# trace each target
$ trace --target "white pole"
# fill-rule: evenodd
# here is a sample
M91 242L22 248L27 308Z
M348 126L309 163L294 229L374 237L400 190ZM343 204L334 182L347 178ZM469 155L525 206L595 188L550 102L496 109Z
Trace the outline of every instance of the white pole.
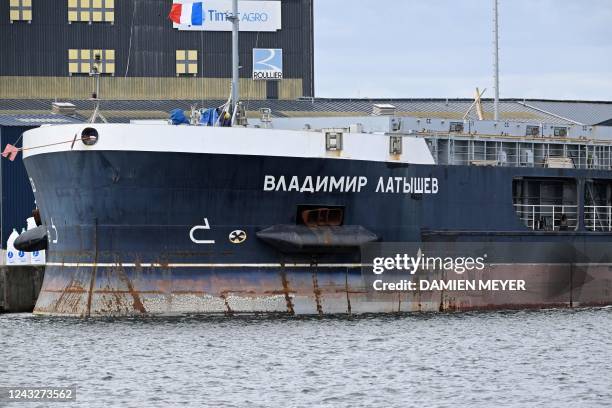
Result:
M555 207L553 204L552 211L552 229L554 232L555 228Z
M494 37L494 63L493 65L494 71L494 120L497 121L499 120L499 54L498 11L498 0L493 0L494 4L494 27L493 31Z
M239 32L238 0L233 0L232 3L232 92L231 96L232 102L232 112L235 112L239 99L239 41L238 43Z

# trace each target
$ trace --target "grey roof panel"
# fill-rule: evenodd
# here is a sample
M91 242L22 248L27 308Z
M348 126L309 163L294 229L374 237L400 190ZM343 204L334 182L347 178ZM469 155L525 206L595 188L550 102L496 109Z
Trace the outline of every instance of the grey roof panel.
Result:
M585 125L594 125L612 119L612 103L590 102L573 102L545 101L525 101L530 105L559 116L570 119Z
M387 103L395 105L398 113L436 117L462 118L472 103L471 99L345 99L320 98L303 98L296 100L244 100L245 108L250 111L256 111L264 107L270 108L274 116L282 117L291 116L295 112L315 114L319 112L351 113L368 116L372 111L372 105L376 103ZM534 122L557 123L568 123L572 121L591 125L603 122L612 118L612 102L564 101L524 100L510 99L500 100L501 119ZM101 109L110 122L127 122L131 119L165 118L171 110L177 108L188 110L193 106L215 107L224 104L224 100L110 100L101 102ZM0 99L0 114L46 114L50 112L52 100L26 99ZM71 100L81 117L88 117L94 107L94 100ZM490 99L483 99L483 108L486 118L492 117L493 103ZM476 114L473 108L468 117L475 118Z
M18 114L14 115L8 114L0 114L0 126L14 126L33 127L40 126L44 124L62 124L83 123L82 119L62 115L52 114Z

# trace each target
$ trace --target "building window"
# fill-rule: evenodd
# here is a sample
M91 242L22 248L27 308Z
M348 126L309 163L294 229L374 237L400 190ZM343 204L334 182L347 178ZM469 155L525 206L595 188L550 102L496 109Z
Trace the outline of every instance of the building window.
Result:
M10 22L12 23L15 21L26 21L31 24L32 18L32 0L10 0L9 6L10 12Z
M177 76L184 75L197 75L198 71L198 50L176 50L176 72Z
M68 0L68 19L69 23L76 22L87 22L91 24L93 22L107 22L114 23L114 0Z
M100 50L78 49L68 49L68 61L69 73L70 75L79 74L90 74L97 59L98 61L98 68L100 74L114 75L115 71L115 50Z

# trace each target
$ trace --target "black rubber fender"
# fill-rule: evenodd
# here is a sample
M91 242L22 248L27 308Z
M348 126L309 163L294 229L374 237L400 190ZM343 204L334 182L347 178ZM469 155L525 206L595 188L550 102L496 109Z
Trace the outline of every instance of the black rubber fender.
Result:
M26 231L21 234L15 239L14 244L15 249L26 252L32 252L37 251L46 250L48 246L47 231L45 226L42 225L35 228Z

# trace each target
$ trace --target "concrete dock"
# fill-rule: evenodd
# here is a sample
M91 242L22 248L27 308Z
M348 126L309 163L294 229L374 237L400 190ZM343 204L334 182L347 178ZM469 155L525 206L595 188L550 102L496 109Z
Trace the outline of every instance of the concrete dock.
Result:
M45 269L44 265L0 265L0 313L13 313L32 312L42 285Z

